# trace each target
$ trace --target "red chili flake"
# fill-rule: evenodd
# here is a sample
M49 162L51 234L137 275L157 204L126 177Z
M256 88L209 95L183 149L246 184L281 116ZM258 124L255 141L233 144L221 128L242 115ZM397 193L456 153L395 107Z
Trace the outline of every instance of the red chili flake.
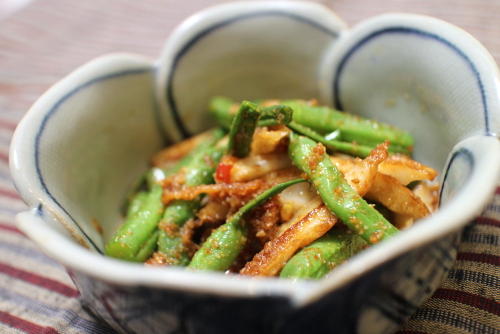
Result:
M216 171L215 176L216 181L220 183L230 183L231 181L231 170L233 166L233 164L220 163L217 167Z

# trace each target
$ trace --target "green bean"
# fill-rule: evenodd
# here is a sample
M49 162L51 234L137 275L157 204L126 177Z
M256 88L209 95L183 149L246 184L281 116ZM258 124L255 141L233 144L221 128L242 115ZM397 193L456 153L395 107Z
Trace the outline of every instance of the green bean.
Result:
M255 198L248 202L241 208L235 214L229 218L227 222L229 223L233 221L240 221L244 214L263 203L263 202L287 188L298 183L305 182L306 180L302 178L295 179L278 184L264 191L255 197Z
M147 260L155 250L156 248L159 235L159 231L155 230L146 241L138 252L135 258L136 258L137 262L143 262Z
M280 277L287 278L302 278L317 279L321 278L328 273L335 267L345 261L364 248L367 244L361 237L351 232L341 228L333 228L324 236L305 247L292 257L285 265L280 273Z
M273 120L275 124L282 124L287 125L292 121L293 115L293 110L289 106L281 105L275 105L267 107L259 108L260 113L259 122L259 126L262 126L260 122L268 120Z
M276 120L274 119L262 119L264 120L259 120L258 125L260 127L273 126L281 124Z
M390 237L399 231L392 225L376 210L372 207L357 194L346 181L340 172L331 161L327 154L317 149L317 143L306 137L292 133L290 134L289 155L293 163L301 170L306 173L315 187L326 206L352 230L370 244L373 244Z
M131 261L145 261L144 257L150 252L148 256L154 251L156 240L158 240L158 235L154 236L157 225L164 211L164 206L161 198L163 190L157 181L151 183L149 193L145 194L141 192L137 194L130 204L125 221L115 233L105 248L105 253L113 257ZM171 175L190 163L195 157L203 152L221 138L225 132L221 129L215 129L212 133L209 139L202 143L190 153L182 159L171 169L165 173ZM193 179L204 177L207 172L200 172L190 176Z
M190 219L194 218L197 211L200 205L199 199L191 201L182 201L180 200L174 201L167 206L159 229L158 250L163 256L164 260L168 265L185 266L189 264L190 259L190 255L182 240L180 230L185 223Z
M143 204L144 204L148 197L148 193L145 191L140 191L133 196L129 203L126 215L126 217L131 217L135 215L141 208Z
M133 215L128 217L123 225L117 231L105 248L105 252L107 255L125 260L138 262L143 261L144 252L141 251L150 239L157 226L159 220L163 212L163 205L161 199L163 191L161 186L157 183L148 195L140 209ZM141 257L138 256L140 252Z
M200 205L201 197L194 200L174 200L166 206L165 211L160 223L160 231L158 241L158 250L164 257L168 264L173 265L184 266L188 264L190 259L188 251L182 242L182 239L179 230L185 223L189 219L193 218ZM210 147L198 153L183 170L185 177L185 185L189 187L205 184L213 183L213 174L216 166L226 148L224 147Z
M242 250L243 249L247 239L246 235L247 233L246 227L238 222L232 221L224 224L215 230L194 255L188 267L192 269L203 270L208 270L223 271L228 269Z
M339 141L337 140L328 140L320 134L309 128L298 123L291 121L288 125L291 129L314 140L323 144L329 149L349 154L354 156L358 156L363 158L368 156L374 147Z
M392 126L379 122L362 118L348 113L342 112L326 107L309 106L307 103L296 100L287 100L279 103L289 106L293 109L293 119L294 123L306 126L323 135L337 130L341 133L337 141L350 143L355 142L361 146L367 146L374 147L385 140L389 140L392 153L393 152L408 154L412 152L413 138L408 133ZM235 115L231 113L231 106L235 103L231 100L226 98L219 97L212 100L210 110L215 116L221 126L226 127ZM263 120L259 122L259 126L272 125L275 123L271 120ZM349 146L344 146L345 150L349 150Z
M248 155L250 151L252 138L259 119L270 120L279 124L287 124L292 118L292 111L290 107L279 105L277 105L265 108L258 108L255 104L243 100L237 113L234 118L230 129L228 149L229 153L237 157L242 158Z
M401 146L411 151L414 141L410 134L387 124L367 119L347 113L338 111L327 107L311 106L304 102L295 100L281 101L282 104L290 106L294 110L293 120L302 125L307 126L320 133L329 133L335 130L340 130L342 140L349 142L356 142L363 145L375 146L387 139L392 145Z
M260 114L258 124L258 126L268 126L282 124L288 124L292 119L292 115L293 111L289 106L280 105L268 106L270 107L259 108ZM211 100L209 109L216 119L219 125L224 129L229 130L236 114L231 112L233 105L235 105L234 101L223 97L216 97Z
M226 132L222 128L217 128L212 130L208 138L195 147L190 153L185 156L180 160L173 166L169 168L154 167L149 170L146 175L146 180L150 190L152 185L159 182L176 173L182 168L190 164L194 157L195 157L201 152L205 151L207 148L212 146L224 136Z
M201 246L201 247L195 254L189 265L189 268L201 270L215 270L222 271L228 269L242 250L246 242L246 229L244 225L241 221L245 214L265 201L290 186L305 181L304 179L296 179L290 181L284 182L264 191L243 206L222 225L213 232Z
M228 150L231 155L242 158L248 155L250 151L251 143L252 139L257 123L260 114L256 105L248 101L243 101L241 104L239 109L233 120L229 133L229 139Z
M167 177L170 173L169 169L165 168L157 167L153 167L145 173L145 178L148 189L152 188L154 184L158 183L167 178ZM178 166L173 166L176 167Z

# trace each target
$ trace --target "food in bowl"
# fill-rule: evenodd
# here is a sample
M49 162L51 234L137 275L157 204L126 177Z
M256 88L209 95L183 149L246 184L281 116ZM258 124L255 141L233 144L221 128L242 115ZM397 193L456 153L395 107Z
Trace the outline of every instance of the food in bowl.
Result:
M288 278L321 278L338 265L365 248L392 237L415 221L428 215L437 208L437 186L433 181L437 174L435 170L410 158L414 140L407 132L388 125L317 105L316 101L290 100L265 100L238 104L229 99L218 97L211 100L210 109L219 123L219 127L164 149L152 158L153 166L145 176L140 188L131 198L124 222L106 246L106 254L115 258L155 265L185 266L194 270L217 270L253 276L278 276Z

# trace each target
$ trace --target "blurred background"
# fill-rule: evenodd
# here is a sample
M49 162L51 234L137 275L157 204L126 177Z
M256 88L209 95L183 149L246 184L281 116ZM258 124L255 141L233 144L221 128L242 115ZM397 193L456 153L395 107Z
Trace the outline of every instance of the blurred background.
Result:
M220 3L231 1L209 0L150 0L146 1L116 0L99 1L95 0L74 1L60 0L0 0L0 113L16 122L42 92L73 69L97 56L111 52L129 52L142 54L154 58L158 56L165 39L176 25L197 10ZM364 19L378 14L390 12L407 12L430 15L443 19L461 27L471 33L485 45L500 64L500 0L319 0L314 2L322 3L332 9L351 26Z

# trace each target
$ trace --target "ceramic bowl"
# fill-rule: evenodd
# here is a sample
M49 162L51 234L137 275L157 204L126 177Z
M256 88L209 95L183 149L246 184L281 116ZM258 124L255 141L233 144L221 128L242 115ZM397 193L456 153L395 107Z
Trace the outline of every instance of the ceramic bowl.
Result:
M171 34L157 63L128 53L108 55L86 63L48 90L30 109L15 132L11 149L11 170L19 192L32 209L18 215L18 225L42 250L66 266L80 292L83 304L121 333L260 333L264 332L293 333L335 331L339 333L387 333L396 330L435 290L454 260L460 230L486 205L498 180L500 161L500 143L495 135L500 128L500 91L497 67L488 52L471 35L445 22L427 17L402 14L383 15L349 28L333 12L317 4L294 2L230 3L207 9L188 19ZM165 145L210 127L213 123L206 111L207 101L216 94L238 99L295 97L312 98L361 115L394 124L411 132L416 137L415 158L441 171L441 209L396 237L360 253L319 281L296 281L270 278L258 279L206 272L189 272L179 268L150 268L102 256L103 245L122 219L120 212L124 200L148 165L151 155Z

